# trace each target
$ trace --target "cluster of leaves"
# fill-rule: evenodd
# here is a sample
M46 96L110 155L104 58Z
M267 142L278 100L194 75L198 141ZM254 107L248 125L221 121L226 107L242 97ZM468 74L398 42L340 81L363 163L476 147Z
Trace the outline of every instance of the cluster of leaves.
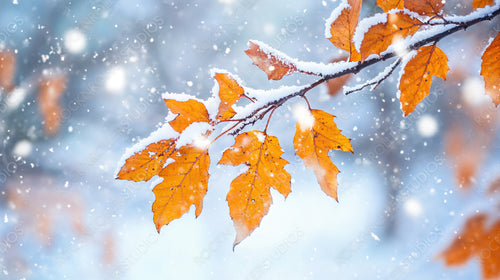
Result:
M58 133L63 115L60 100L66 89L67 80L65 76L61 74L56 74L54 75L43 75L38 80L38 102L39 108L43 121L45 135L52 136ZM15 95L16 86L15 82L16 65L17 61L16 56L11 50L0 50L0 88L9 96Z
M462 231L457 235L453 241L439 256L449 266L457 266L462 265L474 257L478 259L481 265L484 279L498 279L500 276L500 219L495 219L484 213L481 213L468 218ZM487 191L488 196L497 195L500 190L500 178L496 178L490 185ZM497 211L500 210L500 204L497 204Z
M259 101L245 95L245 89L239 85L237 81L227 73L216 73L214 77L217 82L219 103L216 115L212 118L203 102L192 99L181 101L173 99L165 99L166 106L177 116L169 122L170 127L180 134L194 123L206 123L209 128L192 143L178 147L177 143L181 136L160 141L149 145L143 150L128 158L118 174L118 178L136 181L149 180L156 174L165 179L153 189L156 199L153 205L154 221L158 231L163 226L180 217L189 210L191 205L196 205L196 217L201 213L203 199L207 191L210 161L209 148L213 142L243 121L235 118L236 113L232 106L241 98L245 96L253 101ZM288 162L281 157L283 153L277 138L267 134L267 126L263 131L253 130L236 135L234 145L224 152L218 164L238 166L243 164L249 166L246 171L233 180L227 196L231 216L237 230L236 244L245 238L259 225L262 218L268 211L272 200L269 188L274 188L286 197L290 192L291 175L283 168ZM350 140L341 134L334 122L334 116L323 111L310 109L310 125L298 123L294 141L296 152L304 161L306 166L313 169L323 190L329 195L337 199L337 184L336 175L339 171L327 155L330 150L337 149L352 152ZM219 123L235 122L237 123L210 142L207 138Z
M247 165L247 170L233 180L226 198L237 233L235 245L249 235L258 225L269 209L271 202L270 188L274 188L286 197L290 192L290 175L283 167L288 163L282 156L283 152L276 137L268 134L267 129L274 111L286 102L295 97L302 97L307 103L307 112L297 124L293 141L296 155L303 159L305 166L313 170L320 186L327 195L337 199L337 175L339 171L328 155L331 150L353 151L350 140L342 134L334 122L335 116L323 111L312 109L306 97L306 92L324 83L344 78L374 64L395 57L394 62L373 79L346 90L346 94L357 91L369 86L373 88L389 77L400 64L402 69L399 81L400 100L405 117L429 94L433 75L446 79L448 69L446 54L437 46L439 40L466 27L491 18L500 13L499 3L486 14L479 10L465 17L445 15L443 11L444 1L438 0L376 1L384 12L359 22L362 0L343 1L333 12L326 25L326 36L334 45L348 53L348 59L327 64L298 61L258 41L249 41L249 48L245 52L259 68L267 74L269 80L278 80L295 72L320 77L317 81L309 85L285 87L265 92L244 87L237 77L224 71L215 71L214 76L216 83L211 98L205 101L189 96L168 94L164 96L166 105L173 114L162 130L169 131L168 137L148 143L146 147L127 158L116 178L137 181L146 181L157 175L164 180L153 188L156 199L153 205L154 220L157 230L188 212L191 205L196 207L195 216L201 215L203 201L208 185L210 160L209 147L224 134L235 135L235 143L224 152L218 164L231 165ZM498 60L500 49L500 36L496 36L484 53L481 74L484 78L487 91L497 106L500 102L500 71ZM267 122L263 131L245 129L267 116ZM473 1L476 9L495 4L492 1ZM251 103L241 107L237 104L242 99L247 99ZM226 125L218 135L213 133L220 124Z

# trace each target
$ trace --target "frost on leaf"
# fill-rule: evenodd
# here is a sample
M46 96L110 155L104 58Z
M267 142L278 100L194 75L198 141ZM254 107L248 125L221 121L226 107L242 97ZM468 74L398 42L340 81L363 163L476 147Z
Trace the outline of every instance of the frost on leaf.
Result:
M413 12L415 12L421 15L429 16L438 15L440 14L445 2L446 1L438 0L404 0L404 7L409 10Z
M353 152L352 147L350 143L350 139L341 134L341 130L339 130L334 122L334 116L323 111L319 110L310 110L314 118L314 122L312 126L303 127L299 121L296 127L296 133L294 137L294 141L295 153L302 158L306 167L313 170L322 189L326 194L334 198L338 201L337 192L337 175L339 172L338 168L333 164L328 154L329 150L340 150Z
M381 8L382 8L384 12L389 12L390 10L397 9L403 9L404 1L402 0L377 0L377 5Z
M57 133L60 127L63 112L59 100L64 92L66 88L66 83L67 81L65 76L62 75L58 76L43 78L39 86L39 94L38 98L39 104L39 109L44 121L44 131L46 135L51 136Z
M364 60L372 54L379 54L387 49L392 44L408 36L416 33L422 23L420 20L402 11L392 13L385 15L388 19L384 22L376 24L370 27L366 33L365 33L360 47L361 59Z
M163 225L167 225L173 220L179 218L185 213L189 211L191 205L195 205L196 209L195 214L197 218L201 214L203 199L207 191L209 175L208 171L210 163L210 159L208 154L208 150L201 149L191 145L180 147L170 158L175 161L166 166L159 174L164 180L154 187L153 191L155 195L156 199L153 204L152 209L154 215L153 217L158 233Z
M283 78L283 76L293 73L296 69L296 66L288 62L284 61L277 56L270 53L265 52L261 47L250 40L249 45L249 49L244 52L252 59L254 65L258 66L259 68L267 74L269 80L279 80Z
M483 214L479 214L468 219L463 230L446 250L440 254L440 258L444 259L446 266L455 266L462 265L474 257L478 258L482 267L482 272L484 279L498 279L500 275L500 219L493 224L489 223L487 216Z
M174 130L178 132L182 132L184 130L190 125L195 122L209 122L209 116L206 108L204 104L200 102L193 99L190 99L186 101L180 101L172 99L165 99L166 106L170 109L171 112L178 115L175 119L169 122L169 123Z
M494 4L494 0L473 0L472 5L474 10L481 8L483 8L487 6L490 6Z
M144 149L141 151L136 153L126 160L126 162L122 167L117 175L117 179L122 179L136 181L149 181L153 176L158 175L166 163L168 158L173 154L175 146L175 139L169 139L167 140L162 140L158 142L150 144Z
M220 102L218 110L217 118L222 121L224 120L228 120L237 113L232 109L232 105L234 105L244 93L244 89L238 84L236 80L229 76L229 74L221 73L216 73L214 77L218 83L219 87L219 94Z
M500 43L500 32L496 37L486 49L482 57L481 72L479 73L483 76L485 83L485 88L486 92L492 99L494 104L497 106L500 104Z
M405 116L413 112L418 103L428 96L432 81L432 77L435 76L445 79L449 68L447 64L447 58L444 52L434 45L421 47L413 58L411 58L405 66L400 80L399 89L401 93L400 99Z
M272 202L270 187L274 188L286 197L290 192L290 185L291 175L283 168L288 162L280 156L284 153L283 152L276 137L267 135L259 131L250 131L238 135L233 146L226 150L218 164L232 165L236 166L241 164L245 164L249 167L247 171L243 173L233 180L226 198L228 202L231 217L233 221L237 233L234 246L250 235L253 230L259 225L264 215L266 215Z
M14 79L16 64L16 58L15 54L8 50L2 50L0 53L0 86L4 91L9 92L13 90L14 86Z
M362 3L362 0L347 0L348 4L343 9L341 5L342 10L336 19L332 19L330 27L330 33L331 35L329 39L335 46L346 51L350 54L350 61L359 61L361 57L357 50L356 50L352 41L358 21ZM338 12L334 10L333 13Z

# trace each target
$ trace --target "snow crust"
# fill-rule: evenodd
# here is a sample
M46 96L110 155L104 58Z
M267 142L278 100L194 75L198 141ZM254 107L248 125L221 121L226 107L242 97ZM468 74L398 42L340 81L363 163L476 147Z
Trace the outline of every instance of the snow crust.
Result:
M176 149L181 147L192 143L196 146L200 148L206 148L211 143L206 136L204 136L205 133L212 129L212 127L209 123L203 122L195 122L190 125L180 134L179 138L176 142ZM207 143L208 140L208 145Z
M327 39L331 38L331 31L330 33L332 23L339 17L344 9L347 9L351 7L348 3L347 0L343 0L332 12L330 16L325 22L325 31L324 29L325 38L327 38Z
M412 51L407 54L407 55L402 58L401 67L401 69L399 73L399 76L397 84L399 85L401 82L401 78L402 76L405 72L405 70L404 70L407 64L417 53L416 49ZM397 97L399 100L401 96L401 92L398 86ZM400 108L402 111L402 102L400 105L401 108Z
M388 66L381 72L375 77L369 80L368 80L361 84L359 84L353 87L344 86L344 92L348 92L361 90L369 85L371 85L370 89L372 92L375 88L378 82L382 81L385 77L389 75L390 71L394 68L395 68L398 63L398 61L394 61L391 65Z
M290 65L294 65L299 71L311 73L320 76L324 76L341 72L345 70L353 67L359 63L357 62L345 62L343 61L332 64L332 63L327 64L315 62L311 62L301 61L295 58L292 58L285 54L275 49L264 43L257 40L250 40L251 43L257 44L264 53L274 56L281 61L285 63Z
M386 23L387 21L387 14L383 13L378 13L371 17L367 18L365 18L358 23L357 27L353 36L353 40L356 50L360 51L360 47L365 33L373 26L377 24Z

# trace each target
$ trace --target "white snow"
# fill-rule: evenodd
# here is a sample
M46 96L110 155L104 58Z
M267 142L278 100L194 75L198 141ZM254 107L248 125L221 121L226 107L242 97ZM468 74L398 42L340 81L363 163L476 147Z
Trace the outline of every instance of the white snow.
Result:
M370 234L373 239L377 241L380 241L380 239L375 233L371 232Z
M394 68L395 68L398 63L399 63L397 59L396 61L392 63L388 66L381 72L375 77L369 80L357 85L353 87L344 86L344 91L345 93L357 91L362 89L370 85L371 85L370 90L373 91L378 83L385 77L389 75L390 71Z
M25 99L27 95L27 92L25 88L21 87L17 87L8 95L7 99L7 103L8 107L10 110L14 110L18 108L22 103Z
M330 33L332 23L339 17L344 9L346 9L350 8L350 6L347 1L348 0L343 0L331 13L330 17L325 21L325 31L324 29L325 38L327 38L327 39L331 38L331 31Z
M294 106L293 110L293 114L299 125L302 130L308 130L312 128L314 124L314 117L311 113L309 109L306 105L302 103L298 103Z
M359 51L362 42L364 37L364 34L374 25L387 22L387 14L385 13L378 13L371 17L362 19L358 24L354 34L353 36L353 40L355 48Z
M270 56L272 55L284 63L295 66L299 71L310 73L320 76L324 76L338 73L353 67L359 63L357 62L352 62L340 61L342 62L323 64L325 63L311 62L301 61L295 58L292 58L285 54L277 50L262 42L255 40L251 40L249 41L259 46L262 51Z
M117 93L121 92L124 88L126 84L126 76L125 71L122 67L118 66L117 66L108 71L105 86L109 93Z
M392 42L392 46L397 55L397 56L402 57L406 56L409 52L408 46L405 43L404 38L397 36L395 36Z
M413 198L410 198L405 202L404 207L406 213L413 217L417 217L421 215L423 211L423 209L421 203L417 200Z
M264 143L266 138L266 135L263 133L259 131L255 131L254 134L257 137L259 142Z
M205 133L213 128L209 123L203 122L196 122L189 125L181 134L176 143L176 149L181 147L192 143L196 146L200 148L207 148L210 142L206 136L204 136Z
M433 137L438 131L438 123L435 117L431 115L426 114L419 118L417 122L417 127L419 134L423 137Z
M12 151L13 154L17 156L23 157L27 157L31 152L33 147L32 142L31 142L27 140L22 140L18 142L17 142Z
M64 45L68 52L75 54L81 53L85 48L86 46L86 42L87 40L85 34L78 29L70 29L64 36Z
M484 81L480 77L476 76L472 76L465 79L461 88L461 98L463 102L469 105L474 106L479 106L488 102L490 102L489 97L485 94L485 90Z
M255 99L257 101L255 103L251 103L243 107L233 106L235 108L236 114L234 117L236 119L245 119L251 116L252 112L267 105L277 101L282 98L284 98L302 90L308 87L308 85L304 86L282 86L278 89L266 90L262 90L247 88L245 90L247 95L251 98Z

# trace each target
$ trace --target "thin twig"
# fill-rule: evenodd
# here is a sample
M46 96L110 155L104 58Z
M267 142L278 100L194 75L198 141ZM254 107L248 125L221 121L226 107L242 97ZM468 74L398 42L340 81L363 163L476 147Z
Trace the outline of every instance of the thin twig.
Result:
M345 96L355 92L360 91L369 86L372 86L371 90L373 90L382 82L390 76L391 76L394 71L401 62L403 58L399 58L398 60L385 69L390 68L390 69L387 73L383 73L386 71L385 70L378 75L374 78L364 83L349 89L345 92Z
M260 119L269 112L271 107L275 106L279 107L291 99L298 96L303 96L312 89L332 79L349 74L357 74L363 69L382 61L385 61L398 55L397 51L391 51L369 59L359 62L354 66L335 73L324 76L308 86L279 99L267 103L251 112L244 121L235 126L234 130L228 134L232 135L236 135L247 126L253 124ZM462 23L456 24L450 23L451 27L429 37L416 42L408 46L408 50L416 50L430 43L435 43L448 36L483 21L490 20L500 14L500 7L499 7L491 13ZM263 111L265 111L260 115L256 115Z

